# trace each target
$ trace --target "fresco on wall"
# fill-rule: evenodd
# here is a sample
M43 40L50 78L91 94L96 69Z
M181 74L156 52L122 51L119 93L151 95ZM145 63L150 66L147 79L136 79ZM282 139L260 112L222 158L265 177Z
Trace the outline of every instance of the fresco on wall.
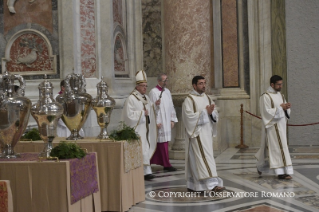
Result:
M96 58L95 25L95 9L94 0L80 0L80 19L81 41L81 62L82 74L86 77L94 77L96 74Z
M119 72L125 72L125 62L124 51L121 39L119 35L118 34L115 40L114 51L114 71Z
M6 63L7 70L13 73L26 74L28 75L43 74L43 72L48 73L54 74L56 70L55 69L54 58L50 54L51 48L50 50L45 40L37 34L31 33L26 32L15 39L12 44L10 49L8 49L9 53L9 59Z

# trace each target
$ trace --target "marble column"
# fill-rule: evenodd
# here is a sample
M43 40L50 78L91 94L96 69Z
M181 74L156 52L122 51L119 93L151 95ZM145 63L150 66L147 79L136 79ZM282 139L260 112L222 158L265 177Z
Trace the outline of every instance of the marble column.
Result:
M213 47L212 36L212 6L210 0L175 0L173 1L163 1L164 42L164 66L170 80L168 87L171 90L179 121L176 127L176 138L174 143L170 152L170 157L181 159L184 155L184 126L182 125L181 110L181 105L183 100L192 88L191 81L195 75L200 75L206 78L207 83L206 92L211 94L211 89L214 81L213 76L213 68L212 51ZM173 153L178 153L177 155Z

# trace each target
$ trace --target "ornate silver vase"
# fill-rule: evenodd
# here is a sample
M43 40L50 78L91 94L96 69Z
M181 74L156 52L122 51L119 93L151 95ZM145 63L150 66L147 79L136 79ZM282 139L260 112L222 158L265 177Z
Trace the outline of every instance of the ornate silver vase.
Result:
M15 74L9 74L6 70L3 75L0 75L0 79L2 79L2 85L3 91L0 95L0 144L3 150L0 156L2 158L15 158L20 156L14 152L14 147L17 143L24 132L27 126L29 119L30 114L30 110L32 103L28 98L24 97L25 87L25 82L22 76ZM20 85L16 93L15 89L15 85L14 84L15 80L19 81Z
M92 102L92 106L95 112L97 117L97 121L101 129L101 130L100 134L96 137L99 139L106 139L110 136L108 136L107 127L110 122L110 119L112 111L115 105L115 100L108 95L108 88L107 83L103 80L103 76L102 76L101 80L102 81L97 84L97 96Z
M53 95L53 87L52 83L47 81L47 75L44 76L44 81L40 83L38 87L39 91L39 99L37 103L32 106L31 110L31 114L36 121L37 122L40 135L41 138L44 142L44 148L40 155L42 157L49 158L51 151L53 147L52 144L53 140L56 136L57 124L63 113L63 106L59 103L54 100Z
M84 76L80 74L73 74L68 75L65 80L65 92L56 97L56 100L61 103L64 109L64 112L62 116L62 120L71 132L71 135L65 139L70 140L74 140L83 139L83 137L79 135L79 132L86 120L91 106L92 99L91 95L87 94L85 89L86 87L86 82Z

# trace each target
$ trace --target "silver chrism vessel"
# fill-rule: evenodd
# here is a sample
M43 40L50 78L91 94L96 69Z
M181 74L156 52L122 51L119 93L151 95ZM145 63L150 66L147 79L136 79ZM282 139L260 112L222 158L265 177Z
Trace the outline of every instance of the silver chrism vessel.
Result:
M62 119L65 124L71 132L71 135L65 139L70 140L74 140L83 139L83 137L79 135L79 132L86 120L88 116L89 111L91 107L91 103L92 99L91 95L86 93L86 82L84 76L80 74L73 74L68 75L65 80L65 89L64 93L56 97L56 100L63 105L64 111L63 116L62 114Z
M112 111L115 105L115 100L108 95L108 88L107 84L103 79L103 75L101 80L102 81L97 84L97 96L92 102L92 106L97 116L97 121L100 127L101 127L101 131L99 135L96 137L99 139L106 139L109 137L107 131L107 127L110 122L110 119Z
M30 114L30 110L32 103L28 98L24 97L25 87L25 82L22 76L15 74L9 74L6 70L3 75L0 75L3 91L0 95L0 144L2 148L2 153L0 157L5 158L15 158L20 156L14 152L14 147L17 143L24 132L27 126L29 119ZM19 81L20 86L18 88L16 92L14 84L16 80Z
M57 124L63 113L63 106L59 103L54 100L53 95L53 87L52 83L47 80L46 74L44 77L44 81L40 83L38 87L39 91L39 99L37 103L32 106L31 110L31 114L37 122L40 135L41 139L44 141L45 145L43 150L40 154L41 157L49 158L51 151L53 147L52 144L53 140L56 136Z

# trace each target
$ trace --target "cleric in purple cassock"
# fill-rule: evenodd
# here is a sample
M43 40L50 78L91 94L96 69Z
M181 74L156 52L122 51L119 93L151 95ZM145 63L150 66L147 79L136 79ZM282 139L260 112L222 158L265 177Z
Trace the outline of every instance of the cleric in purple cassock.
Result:
M161 103L156 109L156 120L158 137L157 142L157 147L155 152L151 160L151 164L155 164L160 165L164 167L164 171L176 171L176 168L172 167L169 160L168 149L168 142L171 141L171 130L176 122L178 122L170 91L166 87L168 79L166 74L160 74L157 79L158 81L158 85L150 91L149 95L150 99L153 103L160 99L161 99Z

